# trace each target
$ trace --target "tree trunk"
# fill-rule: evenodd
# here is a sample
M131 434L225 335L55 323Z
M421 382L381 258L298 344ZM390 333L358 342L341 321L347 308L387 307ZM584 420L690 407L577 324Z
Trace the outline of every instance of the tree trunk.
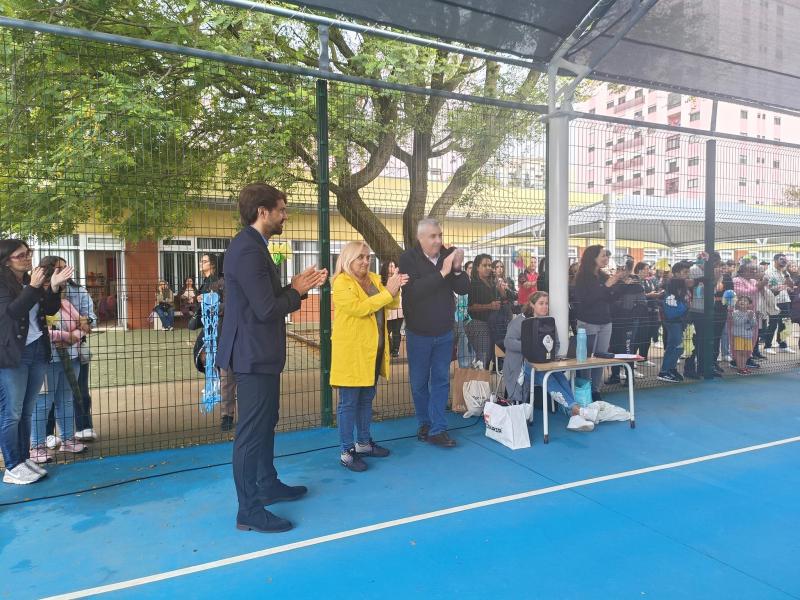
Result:
M405 247L410 249L417 240L416 230L418 221L425 217L428 188L428 170L432 139L432 134L428 131L422 132L415 130L414 133L411 163L409 167L410 190L409 199L403 214L403 232Z
M337 209L344 219L361 234L366 242L381 261L392 259L397 260L403 250L380 219L364 202L357 189L349 188L337 188L334 192L337 199Z

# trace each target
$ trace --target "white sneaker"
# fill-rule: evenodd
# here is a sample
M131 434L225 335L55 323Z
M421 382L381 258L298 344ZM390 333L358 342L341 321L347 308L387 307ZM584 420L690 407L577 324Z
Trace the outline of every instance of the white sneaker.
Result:
M75 439L82 442L87 441L96 441L98 437L94 429L92 428L88 428L75 433Z
M585 419L585 418L579 415L576 415L571 417L566 428L571 431L588 432L592 431L594 428L594 423Z
M6 469L4 474L3 481L5 483L20 485L25 485L33 483L39 480L42 476L32 471L24 462L11 469Z
M35 462L31 459L26 459L25 463L28 469L41 476L42 477L46 476L49 473L45 469L41 467Z
M642 373L638 371L634 370L634 377L640 379L645 377L646 376Z
M733 358L730 354L726 354L728 355L725 355L724 360L726 362L730 362L734 359Z
M592 407L584 407L580 409L579 416L580 416L594 424L598 423L599 413L599 409Z
M643 366L650 367L655 367L656 365L655 363L649 360L646 360L641 363Z
M562 406L567 407L567 403L562 393L557 391L553 391L555 392L550 392L551 399L556 403Z
M791 348L787 347L784 348L779 348L779 352L786 353L794 354L797 352Z
M775 349L771 348L766 348L765 351L765 353L770 354L777 354L777 352Z
M662 348L664 347L662 342L661 341L657 341L653 343L653 346L658 348Z
M62 441L58 436L54 435L48 435L46 439L46 444L47 448L51 449L51 450L56 448L61 445Z

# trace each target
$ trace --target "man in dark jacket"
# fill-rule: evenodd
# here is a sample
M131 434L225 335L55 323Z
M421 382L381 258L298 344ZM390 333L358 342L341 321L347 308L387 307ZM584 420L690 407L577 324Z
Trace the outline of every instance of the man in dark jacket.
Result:
M225 314L216 360L216 367L234 372L238 391L239 419L233 453L233 470L239 505L236 528L261 532L277 532L291 530L292 523L265 510L263 506L280 501L296 500L308 491L304 486L288 486L279 480L274 465L274 430L278 420L280 377L286 358L286 337L285 316L300 308L302 298L309 290L322 284L327 278L327 271L312 267L294 277L290 286L282 287L278 271L267 248L270 236L281 234L287 217L286 194L264 183L246 185L239 194L239 208L243 229L232 241L226 253L226 299Z
M403 288L402 298L406 325L409 374L416 414L419 422L418 439L443 447L452 448L457 443L447 435L445 410L449 395L449 367L452 355L455 302L453 294L468 294L470 285L469 279L462 270L464 254L462 249L443 247L441 226L435 219L421 219L418 224L417 235L419 243L401 255L399 261L400 272L409 275L409 281Z

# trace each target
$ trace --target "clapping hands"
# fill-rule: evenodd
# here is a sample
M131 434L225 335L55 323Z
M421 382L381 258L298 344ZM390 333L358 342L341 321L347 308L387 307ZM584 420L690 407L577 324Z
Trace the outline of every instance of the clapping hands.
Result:
M396 296L399 292L401 287L407 283L409 279L408 275L397 272L393 275L389 277L385 286L392 296Z

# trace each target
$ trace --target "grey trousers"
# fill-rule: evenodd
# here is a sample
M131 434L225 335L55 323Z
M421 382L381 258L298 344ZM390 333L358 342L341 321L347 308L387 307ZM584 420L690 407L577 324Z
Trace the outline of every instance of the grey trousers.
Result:
M594 352L608 352L612 329L612 323L609 323L600 325L588 323L578 320L577 327L585 329L587 336L595 335L595 344L593 348L587 348L587 353L590 357ZM603 382L604 367L579 371L578 376L587 379L591 378L593 391L598 391Z

